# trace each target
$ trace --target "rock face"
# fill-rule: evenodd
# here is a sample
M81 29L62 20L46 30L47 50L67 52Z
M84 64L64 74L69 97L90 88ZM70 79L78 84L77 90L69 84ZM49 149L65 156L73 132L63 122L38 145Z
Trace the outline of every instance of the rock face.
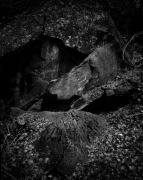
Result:
M112 38L109 36L105 37L110 39L109 43L107 38L106 41L103 41L97 45L96 46L94 51L79 65L73 68L69 73L65 74L59 78L54 82L48 86L47 90L47 94L50 94L57 97L57 100L67 100L75 96L80 97L84 97L88 102L88 98L87 93L96 87L101 86L105 84L109 81L113 80L113 79L121 69L122 63L120 57L118 56L119 48L117 48L117 44L114 40L113 42L113 36ZM104 94L103 93L103 90L101 90L100 95Z
M75 110L71 110L66 112L46 112L48 111L41 112L37 112L23 111L17 108L13 108L13 110L10 116L14 119L16 124L18 124L17 128L23 125L23 129L21 133L21 137L23 137L23 132L28 132L24 138L19 138L23 140L19 142L15 146L19 147L17 152L20 153L22 150L24 157L31 157L22 161L25 161L27 166L31 166L32 164L33 169L29 167L33 172L36 166L43 172L48 172L54 169L58 169L62 174L69 175L73 173L76 167L77 163L85 164L88 159L88 150L87 146L91 144L97 136L101 135L106 127L106 122L104 118L100 116L94 115L90 113ZM29 161L33 163L29 164ZM24 146L21 144L25 144Z
M34 41L30 42L24 46L13 52L11 52L4 56L0 60L0 84L1 88L0 93L0 97L5 100L9 102L12 106L23 107L28 103L41 95L45 90L50 81L55 79L59 77L63 74L68 72L76 65L77 65L86 58L87 55L81 53L74 49L65 46L61 40L57 38L53 38L46 36L39 36L39 38Z
M86 83L91 79L92 75L91 76L91 71L90 67L88 63L82 63L82 64L78 66L73 69L67 74L64 75L55 82L48 88L50 93L55 94L57 94L57 97L60 99L68 99L72 97L74 95L81 95L81 93L83 90Z

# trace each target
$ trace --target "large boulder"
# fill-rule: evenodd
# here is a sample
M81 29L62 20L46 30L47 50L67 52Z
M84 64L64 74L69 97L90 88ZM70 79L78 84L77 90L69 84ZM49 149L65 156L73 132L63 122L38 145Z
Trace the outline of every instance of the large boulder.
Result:
M109 35L108 37L107 35L105 40L97 44L96 43L95 49L81 64L73 68L70 72L65 74L52 83L47 87L47 95L48 97L52 96L59 101L67 100L71 99L73 102L73 97L79 98L82 97L88 101L88 96L86 99L87 94L97 87L101 86L112 80L117 76L118 72L122 70L122 61L120 55L119 56L120 49L117 42L115 41L113 37ZM100 95L101 96L102 95L104 91L102 89ZM48 107L48 102L44 105ZM49 101L50 104L52 102L50 101ZM96 94L96 92L93 93Z

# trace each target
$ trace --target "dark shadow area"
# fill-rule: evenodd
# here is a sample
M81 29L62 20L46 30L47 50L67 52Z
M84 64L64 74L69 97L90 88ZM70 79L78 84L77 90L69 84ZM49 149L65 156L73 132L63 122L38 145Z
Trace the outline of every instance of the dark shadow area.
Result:
M106 112L115 111L119 109L117 108L123 107L129 103L131 99L131 94L127 94L123 96L112 96L108 97L105 95L104 95L100 98L94 101L84 108L81 110L97 114L99 113Z
M66 111L70 110L70 106L72 102L76 101L79 97L80 96L75 95L67 100L60 100L56 97L58 96L53 94L47 93L43 95L43 100L41 106L41 110L44 111L52 111L56 112L61 111Z
M32 40L23 46L12 52L7 53L7 54L0 58L0 98L5 101L9 101L16 92L21 99L26 93L30 93L37 86L37 80L39 84L39 77L41 81L40 83L42 87L45 81L50 82L54 77L58 78L63 74L68 72L75 66L80 64L89 54L84 54L80 52L76 49L65 46L65 45L61 39L40 35L36 40Z
M16 77L18 74L19 72L20 76L20 81L21 91L25 90L24 89L25 79L26 77L30 84L31 83L30 78L29 76L25 77L26 71L26 67L29 65L33 58L32 56L35 48L37 54L39 57L40 52L39 50L41 47L39 40L34 40L36 41L31 41L29 42L25 45L21 47L14 51L8 53L2 57L0 59L0 87L1 85L0 92L0 98L8 100L12 95L13 93L13 89L16 85ZM39 58L39 62L43 60Z
M105 93L101 98L100 98L92 102L84 108L83 107L82 111L90 112L94 114L98 114L103 112L107 112L119 110L117 109L123 107L126 105L130 102L132 97L132 93L129 93L122 96L113 96L107 97ZM41 106L41 110L44 111L52 111L56 112L61 111L66 111L70 110L70 108L71 104L80 98L80 97L76 95L67 100L58 100L57 95L53 95L53 94L48 93L43 95L43 100ZM76 108L75 106L74 108Z

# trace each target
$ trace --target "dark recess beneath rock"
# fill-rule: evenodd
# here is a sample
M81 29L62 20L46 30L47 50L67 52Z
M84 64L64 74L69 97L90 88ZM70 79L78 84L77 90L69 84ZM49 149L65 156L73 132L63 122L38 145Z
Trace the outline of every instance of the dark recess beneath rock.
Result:
M128 104L131 100L131 95L129 92L128 94L121 96L112 96L108 97L105 93L103 96L96 100L91 103L81 110L88 112L95 113L95 114L102 113L106 113L111 111L115 111L119 109L121 107L123 107Z
M76 49L65 46L61 39L40 35L36 40L31 41L25 45L14 51L9 53L4 56L0 58L0 64L1 68L0 73L0 81L1 87L0 92L0 96L4 101L8 102L12 106L23 107L38 96L40 96L45 90L47 86L52 80L56 79L62 75L62 74L66 73L71 70L74 66L80 64L88 55L78 52Z

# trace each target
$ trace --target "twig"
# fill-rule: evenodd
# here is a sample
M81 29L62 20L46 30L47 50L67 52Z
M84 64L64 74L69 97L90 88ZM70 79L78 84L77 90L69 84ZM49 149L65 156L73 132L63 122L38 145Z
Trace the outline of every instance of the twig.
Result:
M10 173L7 172L2 169L1 168L2 171L11 177L15 180L17 180L17 179L13 177Z
M8 126L6 122L7 131L8 131L7 137L8 136L12 135L11 134Z
M5 143L8 136L6 136L3 142L1 149L2 149Z
M6 148L6 153L8 149L15 141L15 143L19 140L18 135L21 133L18 133L18 134L13 140Z

